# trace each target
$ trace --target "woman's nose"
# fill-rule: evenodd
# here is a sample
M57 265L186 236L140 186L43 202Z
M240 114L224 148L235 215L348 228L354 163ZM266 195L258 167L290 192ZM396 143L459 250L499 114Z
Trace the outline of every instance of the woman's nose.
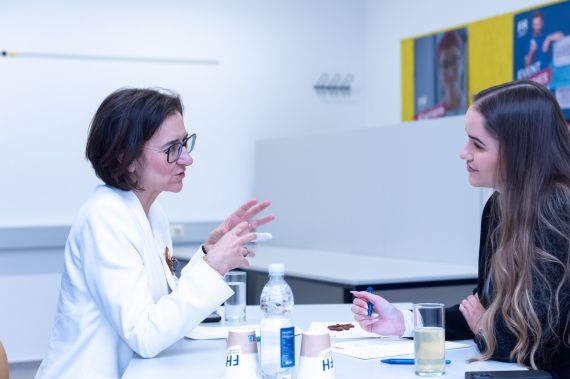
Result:
M471 153L468 150L467 145L464 145L459 152L459 155L460 159L465 160L467 161L471 159L472 157Z
M190 154L186 149L182 149L182 151L178 160L177 161L178 164L181 164L187 166L191 165L193 162L193 160Z

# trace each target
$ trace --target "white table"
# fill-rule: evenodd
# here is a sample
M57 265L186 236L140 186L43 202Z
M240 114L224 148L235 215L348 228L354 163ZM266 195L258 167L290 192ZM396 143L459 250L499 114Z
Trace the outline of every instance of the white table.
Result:
M249 272L262 274L265 282L269 264L274 263L285 263L286 276L311 281L339 286L344 290L344 303L352 302L351 290L365 290L369 286L376 290L435 287L456 285L477 284L477 267L468 265L434 262L427 260L417 260L386 258L382 257L339 252L278 247L260 243L255 245L256 257L250 260L250 267L243 269ZM188 260L196 252L196 247L175 247L174 251L177 257L183 260ZM248 285L252 278L248 277ZM249 284L247 288L254 288Z
M226 340L195 340L183 339L152 359L134 358L122 379L189 378L222 378L225 369L226 347ZM337 379L350 378L418 378L414 373L413 365L394 365L380 364L379 359L361 360L333 353L335 374ZM495 370L514 370L523 368L514 364L491 361L467 363L466 359L477 356L478 352L472 341L460 341L471 345L468 349L448 350L446 358L452 360L451 364L446 366L446 374L443 378L452 378L463 379L465 371ZM349 304L330 304L328 305L300 305L295 307L293 314L296 325L307 330L312 321L353 322ZM262 316L258 306L248 306L247 313L248 323L257 323ZM296 351L298 360L301 341L301 336L296 336Z

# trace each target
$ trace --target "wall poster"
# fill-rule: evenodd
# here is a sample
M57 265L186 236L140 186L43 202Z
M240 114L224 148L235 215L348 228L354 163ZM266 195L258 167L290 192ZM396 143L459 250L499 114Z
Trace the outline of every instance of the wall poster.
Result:
M426 36L414 40L414 119L426 119L465 114L467 107L467 56L467 28L460 28Z
M528 79L538 82L548 87L556 96L567 120L570 120L570 22L570 2L563 2L519 13L514 15L513 72L515 80Z

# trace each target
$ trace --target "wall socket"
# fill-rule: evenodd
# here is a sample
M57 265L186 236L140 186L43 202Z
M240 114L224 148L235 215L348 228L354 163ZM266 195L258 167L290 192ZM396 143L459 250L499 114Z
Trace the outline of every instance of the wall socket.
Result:
M184 224L178 223L174 224L170 224L170 230L171 236L173 239L180 238L184 237Z

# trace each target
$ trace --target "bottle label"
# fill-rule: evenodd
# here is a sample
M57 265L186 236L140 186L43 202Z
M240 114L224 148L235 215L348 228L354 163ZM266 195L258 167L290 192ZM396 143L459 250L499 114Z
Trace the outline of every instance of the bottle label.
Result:
M281 362L281 368L295 367L295 338L294 327L289 327L285 328L280 328L280 340Z

